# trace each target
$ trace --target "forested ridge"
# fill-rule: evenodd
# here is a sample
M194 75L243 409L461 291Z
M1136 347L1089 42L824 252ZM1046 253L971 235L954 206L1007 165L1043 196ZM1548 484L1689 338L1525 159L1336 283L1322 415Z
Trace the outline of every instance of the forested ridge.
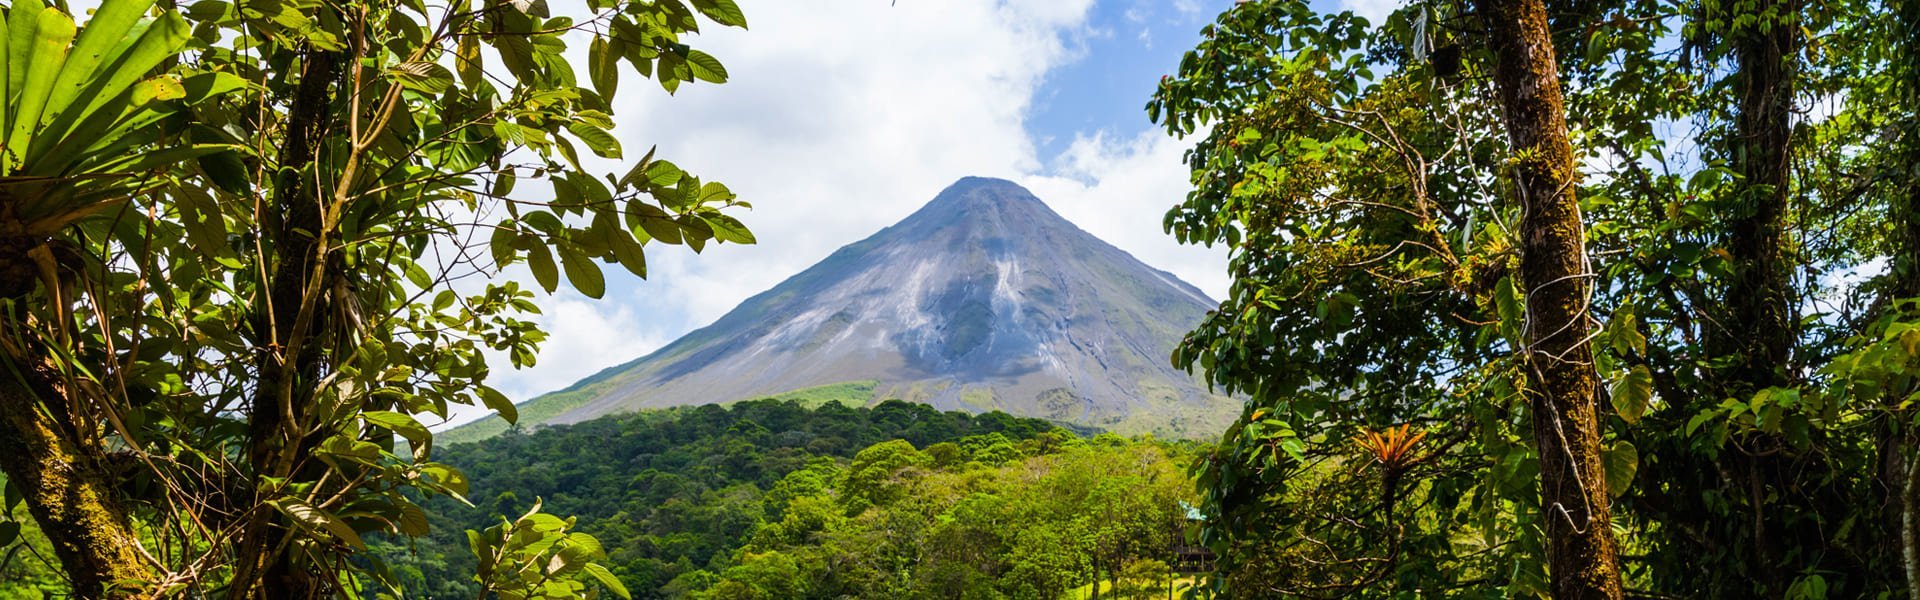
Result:
M471 476L472 508L448 499L426 504L431 519L447 525L422 538L370 542L410 598L471 598L475 593L473 556L463 529L482 529L544 501L543 510L580 519L576 531L591 535L608 550L604 564L639 598L742 598L939 597L958 589L982 597L1053 597L1102 577L1119 580L1129 567L1149 575L1126 580L1167 582L1167 552L1181 532L1192 489L1175 458L1186 453L1172 446L1105 435L1089 438L1046 422L995 412L973 415L893 400L862 409L831 403L810 409L796 401L758 401L639 412L498 437L442 450L448 462ZM369 597L387 590L370 586Z

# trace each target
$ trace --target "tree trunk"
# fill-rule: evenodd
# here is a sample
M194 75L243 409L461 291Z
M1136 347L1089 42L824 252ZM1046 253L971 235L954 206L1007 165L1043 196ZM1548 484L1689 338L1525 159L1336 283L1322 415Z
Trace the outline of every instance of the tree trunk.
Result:
M1744 182L1738 196L1739 212L1730 218L1727 245L1732 258L1733 280L1727 296L1728 322L1710 330L1709 352L1716 356L1734 356L1738 359L1725 375L1725 380L1750 386L1747 393L1788 383L1791 350L1797 337L1797 321L1789 299L1792 294L1785 227L1790 188L1790 156L1793 83L1800 30L1796 5L1790 0L1766 0L1755 12L1777 12L1781 19L1763 28L1752 28L1739 34L1735 52L1738 68L1735 85L1739 103L1731 160Z
M136 592L153 580L153 572L140 553L137 538L106 463L104 453L90 434L68 430L73 418L55 419L46 410L64 410L65 403L54 397L58 390L42 385L31 385L26 379L40 376L32 365L15 365L0 371L0 466L14 486L22 492L33 519L39 524L73 585L73 593L80 598L120 597Z
M1899 541L1904 575L1910 600L1920 600L1920 513L1920 465L1920 455L1910 455L1906 461L1905 483L1899 494L1899 503L1901 516Z
M1892 288L1888 293L1895 299L1920 298L1920 172L1914 171L1914 165L1920 165L1920 113L1920 65L1912 60L1894 61L1897 101L1905 110L1905 118L1896 134L1895 159L1888 166L1894 169L1906 169L1895 185L1897 189L1894 210L1897 219L1896 252L1892 261L1891 274L1894 279ZM1920 51L1920 1L1900 2L1894 27L1894 48L1909 58Z
M1522 206L1520 280L1526 291L1527 321L1525 357L1534 433L1539 453L1548 565L1553 597L1560 599L1619 599L1623 593L1614 543L1596 410L1596 381L1589 338L1593 327L1588 314L1593 274L1588 270L1582 214L1574 196L1578 168L1568 136L1561 87L1544 4L1539 0L1481 0L1477 3L1494 57L1493 73L1511 143L1523 159L1516 167L1517 192Z
M268 227L272 240L271 277L265 283L264 303L256 304L252 334L255 345L263 350L257 362L259 376L250 406L248 461L255 477L295 477L298 461L310 455L307 418L322 358L312 342L313 332L326 330L325 313L306 296L310 278L326 274L315 269L324 241L319 192L308 181L315 178L309 169L317 160L332 120L332 94L343 69L338 53L310 50L302 54L301 79L292 102L278 160ZM308 598L324 595L328 578L302 565L287 547L296 530L264 507L252 514L239 553L241 565L232 586L239 597ZM255 497L258 507L273 498Z
M1733 358L1730 365L1716 374L1720 397L1745 398L1762 389L1792 385L1791 353L1798 338L1798 318L1791 299L1793 293L1785 227L1791 181L1790 166L1793 92L1800 34L1798 7L1794 0L1763 0L1752 13L1778 15L1777 20L1739 28L1734 34L1734 57L1739 65L1733 81L1738 104L1730 160L1742 179L1726 240L1733 271L1720 326L1709 328L1705 348L1709 356ZM1767 508L1770 490L1790 487L1778 456L1728 452L1721 458L1727 469L1744 474L1747 507L1750 513L1752 562L1766 589L1781 591L1797 566L1781 564L1773 546L1774 539L1804 540L1817 548L1824 542L1818 531L1792 531L1777 522L1783 513ZM1762 436L1772 442L1747 446L1779 446L1778 436ZM1733 15L1712 15L1717 19L1733 19Z
M1899 497L1900 529L1899 543L1906 586L1910 600L1920 600L1920 439L1909 432L1900 433L1890 432L1882 436L1883 454L1904 458L1905 482ZM1892 262L1893 285L1887 293L1895 300L1920 297L1920 179L1909 170L1905 179L1896 184L1900 195L1895 199L1898 222L1897 252ZM1920 1L1909 1L1900 4L1895 32L1896 47L1912 52L1920 51ZM1909 168L1920 163L1920 127L1911 112L1898 135L1895 164ZM1896 61L1899 100L1910 111L1920 104L1920 67L1911 60ZM1893 413L1905 417L1907 411Z

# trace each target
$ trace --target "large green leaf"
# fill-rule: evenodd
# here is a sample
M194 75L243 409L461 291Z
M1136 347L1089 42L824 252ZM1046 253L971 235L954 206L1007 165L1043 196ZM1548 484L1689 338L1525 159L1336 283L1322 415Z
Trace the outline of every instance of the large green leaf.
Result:
M39 169L52 170L64 169L71 154L60 154L59 158L42 156L38 150L52 143L93 147L111 139L109 131L127 111L142 108L133 89L141 81L153 81L147 76L165 60L177 54L189 38L190 30L184 19L172 12L133 29L139 36L129 40L125 48L100 70L80 97L89 99L79 108L68 106L59 117L50 122L44 135L51 138L35 145L34 160ZM196 76L209 83L218 82L218 77L210 73ZM222 93L239 87L223 83ZM238 80L236 76L226 74L226 78Z
M362 414L362 418L369 423L392 431L416 445L424 443L431 440L431 434L429 430L411 416L403 413L388 411L369 411Z
M79 33L68 59L53 84L40 125L44 126L63 111L92 82L101 75L97 70L109 56L109 51L129 38L127 33L153 4L153 0L105 0ZM150 65L138 72L143 73L151 69Z
M1611 401L1618 415L1629 424L1636 423L1648 409L1652 395L1652 377L1647 367L1643 365L1636 365L1612 385L1610 392Z
M609 590L623 599L631 599L631 594L619 580L609 570L597 563L587 563L584 568L584 572Z
M605 283L604 276L600 268L592 259L581 253L570 248L562 247L560 251L561 262L568 279L577 290L588 297L598 299L605 294Z
M584 122L575 122L567 125L567 130L587 144L589 148L597 155L605 158L618 159L622 156L620 144L616 138L607 131Z
M723 25L747 28L747 22L744 13L733 0L693 0L694 7L708 17Z
M690 49L685 57L686 63L691 73L695 78L712 83L725 83L728 78L728 73L718 59L706 53L696 49Z
M537 282L543 289L550 293L556 290L558 285L558 270L550 251L544 243L534 243L527 253L527 263Z
M1602 456L1604 470L1609 493L1614 496L1622 495L1630 486L1637 472L1638 458L1637 448L1631 443L1623 440L1615 443L1604 452Z
M36 132L54 82L65 64L70 44L76 31L73 21L66 15L56 10L43 10L38 13L38 23L29 42L27 51L15 65L25 64L27 68L17 95L13 99L14 105L11 127L6 139L6 147L9 151L9 162L20 161L16 154L29 147Z
M13 5L9 20L9 27L7 53L7 62L10 66L7 74L6 87L7 110L10 117L14 114L11 99L17 97L22 89L39 15L44 9L44 4L39 0L18 0Z
M364 542L351 526L332 513L299 500L289 499L274 503L280 510L309 531L326 533L348 546L360 550L366 550Z

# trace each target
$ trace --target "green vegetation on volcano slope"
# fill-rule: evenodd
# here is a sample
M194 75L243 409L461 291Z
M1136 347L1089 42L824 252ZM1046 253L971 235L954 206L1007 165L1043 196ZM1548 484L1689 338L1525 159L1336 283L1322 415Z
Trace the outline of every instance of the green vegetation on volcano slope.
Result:
M491 438L442 450L471 479L472 508L444 500L427 506L442 525L408 547L395 538L372 542L412 598L473 597L472 563L463 531L493 525L501 514L520 514L539 499L548 512L578 516L578 530L598 538L610 557L605 562L637 597L739 597L724 590L764 590L752 574L772 555L797 556L808 539L830 540L833 557L806 555L802 560L834 560L836 578L811 577L807 594L868 596L937 585L940 577L964 577L983 592L998 588L994 576L1051 574L1037 589L1071 589L1091 582L1096 563L1122 565L1136 548L1151 552L1170 529L1157 518L1119 519L1118 515L1172 514L1189 485L1161 444L1101 436L1093 442L1048 422L995 412L973 415L893 400L862 409L831 401L812 408L797 400L765 400L639 412ZM992 558L970 573L958 562L927 561L937 572L894 563L904 551L991 553ZM1013 519L1060 538L986 539L986 527L982 519ZM1017 555L1042 557L1027 549L1034 544L1065 554L1003 573ZM1092 527L1121 522L1153 524L1125 535ZM1125 538L1122 554L1092 554L1098 543ZM913 536L873 538L888 529L886 523L912 526ZM830 504L835 520L795 522ZM1124 498L1108 512L1082 508Z
M875 380L860 380L798 389L773 395L773 400L794 400L804 407L812 408L832 403L853 407L865 406L874 402L875 390L879 382ZM518 406L519 414L522 423L543 423L596 397L603 386L603 379L596 376L565 390L548 394ZM447 445L477 442L496 436L513 427L497 415L489 416L438 434L436 439ZM722 403L731 405L739 401Z

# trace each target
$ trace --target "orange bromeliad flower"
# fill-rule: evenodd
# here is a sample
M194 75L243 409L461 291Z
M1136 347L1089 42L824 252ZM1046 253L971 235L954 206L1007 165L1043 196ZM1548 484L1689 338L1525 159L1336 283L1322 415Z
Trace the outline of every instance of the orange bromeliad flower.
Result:
M1353 439L1356 444L1366 451L1388 471L1397 472L1409 466L1415 446L1428 434L1424 431L1412 431L1409 424L1404 424L1396 428L1388 428L1380 432L1363 429Z

